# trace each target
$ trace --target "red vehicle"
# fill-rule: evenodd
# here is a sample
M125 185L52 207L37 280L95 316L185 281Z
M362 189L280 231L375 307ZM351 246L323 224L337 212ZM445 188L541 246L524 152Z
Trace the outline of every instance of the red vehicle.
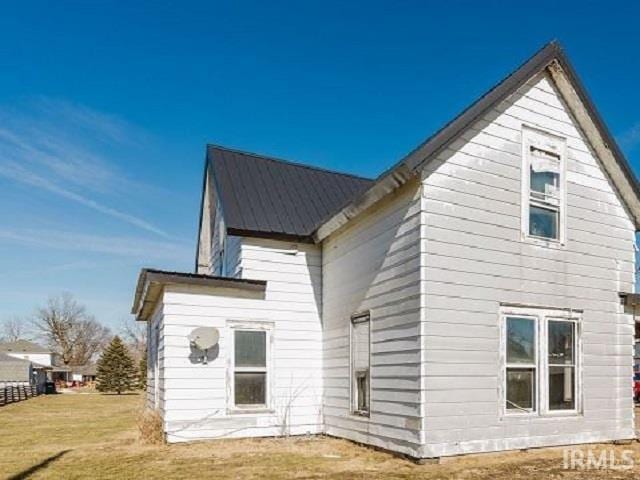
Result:
M634 399L636 403L640 403L640 371L636 370L634 372L634 385L633 389L634 395Z

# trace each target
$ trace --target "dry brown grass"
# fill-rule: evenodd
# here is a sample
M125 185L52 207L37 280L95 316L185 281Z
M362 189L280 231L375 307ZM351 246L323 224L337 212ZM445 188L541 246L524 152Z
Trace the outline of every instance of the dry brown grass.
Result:
M574 479L578 478L605 479L638 478L640 474L640 448L638 444L614 447L607 445L596 448L613 448L619 454L626 449L633 450L638 467L630 471L603 470L586 472L563 470L562 450L533 450L528 453L511 453L488 456L464 457L439 465L417 465L387 453L377 451L342 440L316 437L304 438L226 440L173 445L150 445L141 441L136 421L140 405L140 396L86 395L79 394L41 397L0 409L0 478L6 479L27 471L35 479L192 479L341 479L479 479L513 480L538 478Z
M162 418L157 411L140 407L137 419L137 424L139 432L139 438L141 443L149 445L161 445L165 443L165 440L163 431Z

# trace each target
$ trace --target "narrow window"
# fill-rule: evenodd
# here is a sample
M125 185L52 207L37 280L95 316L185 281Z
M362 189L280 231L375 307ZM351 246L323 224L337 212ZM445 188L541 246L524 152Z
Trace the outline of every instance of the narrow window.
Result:
M234 330L234 402L236 406L245 407L267 407L267 332L260 330L239 330Z
M219 275L223 277L226 276L225 261L225 253L224 249L221 249L219 255L219 265L218 269L219 271Z
M575 333L576 325L574 321L556 320L548 320L548 398L548 410L576 410L576 384L575 377L576 365L575 344L576 337Z
M370 318L369 314L365 314L352 317L351 353L352 363L352 409L354 413L359 415L368 416L370 409Z
M564 202L563 154L564 148L564 141L556 137L526 128L523 132L524 146L524 176L523 185L525 192L522 203L527 207L523 211L526 235L531 237L549 240L562 241L562 220L565 207Z
M534 319L518 317L507 317L506 322L506 407L508 411L536 412L536 390L537 376L536 353L537 348L536 335L536 323Z

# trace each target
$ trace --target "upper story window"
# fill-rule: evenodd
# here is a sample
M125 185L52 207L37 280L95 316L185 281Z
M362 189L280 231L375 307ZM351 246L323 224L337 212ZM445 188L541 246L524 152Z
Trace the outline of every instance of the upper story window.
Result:
M528 238L563 243L565 238L566 192L566 167L565 140L554 135L525 127L522 134L523 140L522 218L523 222L523 237Z

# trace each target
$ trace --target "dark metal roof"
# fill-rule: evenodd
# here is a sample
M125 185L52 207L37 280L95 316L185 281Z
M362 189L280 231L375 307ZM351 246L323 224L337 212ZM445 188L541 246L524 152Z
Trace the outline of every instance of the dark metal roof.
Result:
M611 150L616 161L620 167L636 196L640 198L640 186L630 166L598 112L560 45L557 41L552 41L537 52L518 68L443 127L404 157L392 167L383 173L364 191L349 202L327 222L334 223L333 229L344 223L374 202L394 189L400 187L419 172L424 164L435 157L469 127L493 108L512 94L532 77L545 69L554 61L558 62L573 84L574 88L596 126L605 143ZM327 236L315 234L316 241Z
M137 315L137 320L145 320L153 313L152 309L158 299L164 285L171 284L216 287L248 291L263 294L266 289L267 281L215 276L191 273L158 270L144 268L139 275L131 313Z
M374 181L360 177L227 148L209 145L207 149L207 162L211 179L220 198L225 222L229 233L238 235L288 238L299 241L311 241L311 235L324 219L328 218L347 202L355 198Z

